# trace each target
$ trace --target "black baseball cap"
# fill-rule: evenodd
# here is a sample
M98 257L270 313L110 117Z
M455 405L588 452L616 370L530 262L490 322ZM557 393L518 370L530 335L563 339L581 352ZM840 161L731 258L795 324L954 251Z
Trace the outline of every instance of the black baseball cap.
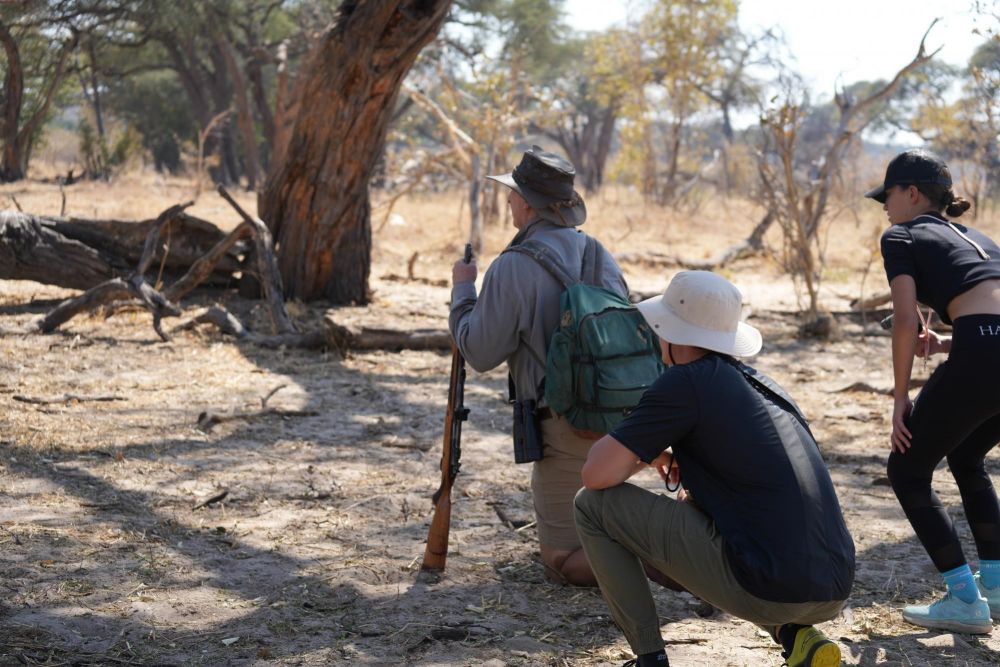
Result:
M865 193L865 198L871 198L880 203L885 203L887 190L896 185L907 185L936 184L951 188L952 184L951 174L946 164L938 157L928 152L918 149L905 151L896 156L888 165L883 184Z

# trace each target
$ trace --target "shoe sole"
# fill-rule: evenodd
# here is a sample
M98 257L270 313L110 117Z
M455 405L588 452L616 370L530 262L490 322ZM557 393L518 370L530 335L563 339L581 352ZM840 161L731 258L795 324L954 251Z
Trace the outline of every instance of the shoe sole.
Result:
M992 631L993 627L991 622L986 622L979 624L975 624L952 620L943 620L919 619L907 616L904 612L902 616L905 621L914 625L930 629L938 629L970 634L988 634Z
M807 658L804 666L811 667L840 667L841 663L841 652L839 646L832 642L825 642L814 648Z

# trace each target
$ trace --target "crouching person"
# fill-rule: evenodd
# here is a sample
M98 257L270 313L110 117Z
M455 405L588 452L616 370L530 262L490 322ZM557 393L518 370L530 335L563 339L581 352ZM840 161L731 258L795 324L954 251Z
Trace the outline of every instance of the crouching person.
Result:
M582 544L613 617L638 658L627 664L668 666L655 605L641 563L645 561L704 601L766 629L781 646L789 667L840 665L840 647L812 626L836 618L848 597L854 578L855 552L831 479L812 435L797 406L776 383L733 357L755 355L761 348L760 332L740 321L742 295L730 282L712 272L690 271L675 275L664 295L639 303L640 312L658 336L667 370L645 394L637 407L619 426L592 446L582 472L584 487L575 498L575 519ZM669 481L679 475L693 502L683 502L623 482L648 464Z

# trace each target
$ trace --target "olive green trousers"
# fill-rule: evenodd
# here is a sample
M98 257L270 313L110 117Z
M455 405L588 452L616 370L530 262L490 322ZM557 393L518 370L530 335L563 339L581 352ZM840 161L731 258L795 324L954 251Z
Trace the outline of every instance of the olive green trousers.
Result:
M655 604L640 559L664 573L695 595L723 611L756 624L776 636L777 628L788 623L811 625L833 619L840 613L845 601L786 603L763 600L744 590L735 577L723 550L723 540L711 519L692 505L627 483L601 490L580 489L575 499L575 520L582 544L612 615L636 655L658 651L664 646Z

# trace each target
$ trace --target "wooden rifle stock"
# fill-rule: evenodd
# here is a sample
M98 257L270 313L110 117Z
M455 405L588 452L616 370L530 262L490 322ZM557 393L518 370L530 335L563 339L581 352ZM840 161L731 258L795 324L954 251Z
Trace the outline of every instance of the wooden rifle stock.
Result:
M455 342L452 340L452 360L447 408L444 427L443 448L441 463L441 484L432 499L435 509L428 535L425 553L421 570L444 571L448 549L451 514L451 490L460 467L462 422L467 419L469 411L464 405L464 387L466 376L464 359ZM466 265L472 261L472 244L466 244L464 258Z
M448 549L451 513L451 490L459 469L461 451L460 446L462 421L466 420L469 412L464 406L464 384L466 374L463 357L453 341L451 375L444 428L443 449L441 464L441 484L432 499L435 509L428 535L425 553L421 569L426 570L444 571Z

